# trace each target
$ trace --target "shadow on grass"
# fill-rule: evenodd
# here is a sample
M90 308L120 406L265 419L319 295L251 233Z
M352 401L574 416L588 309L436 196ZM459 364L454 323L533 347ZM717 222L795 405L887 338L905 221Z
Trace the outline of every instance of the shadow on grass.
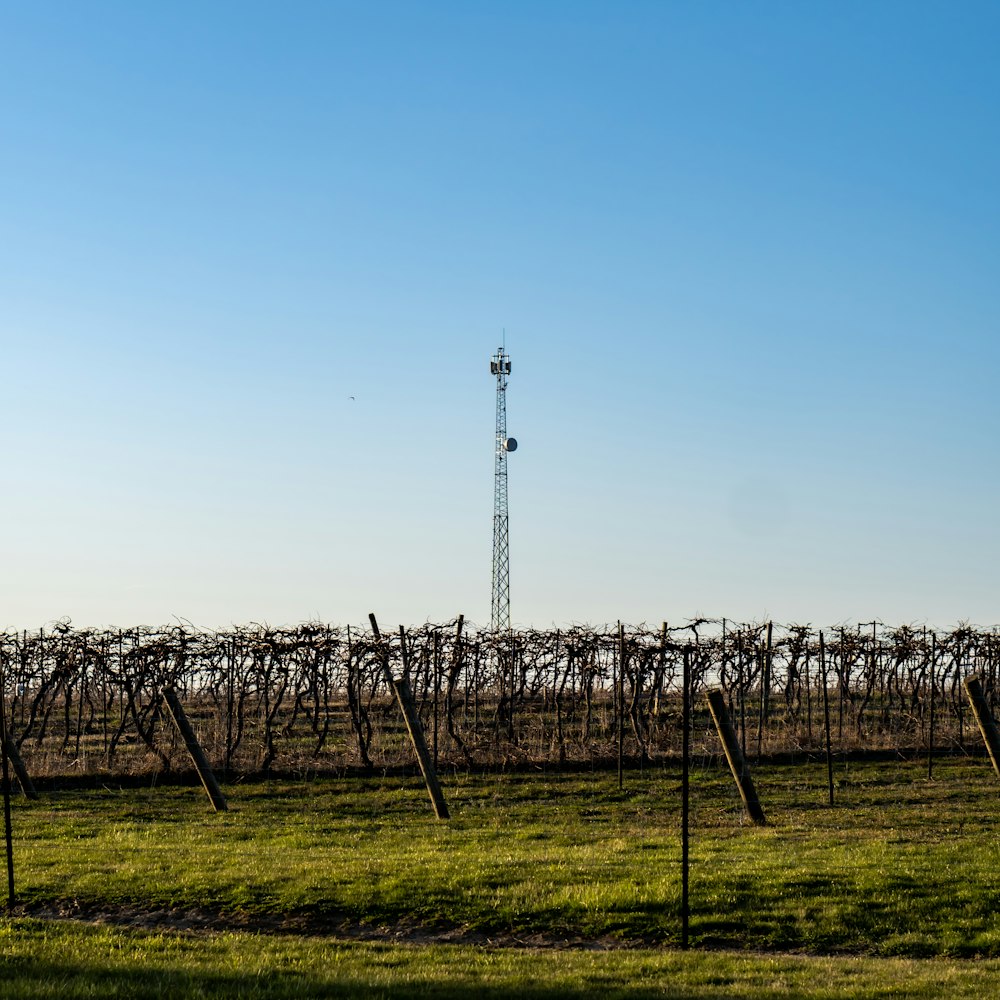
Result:
M543 984L515 975L503 983L485 984L476 977L420 977L401 970L398 982L386 982L386 968L373 969L370 977L362 972L318 977L290 971L271 971L257 976L163 969L106 969L99 964L0 959L0 997L22 1000L76 1000L80 998L109 997L148 1000L163 998L196 998L200 1000L312 998L383 998L387 1000L422 998L496 1000L514 996L531 1000L555 1000L598 996L605 999L671 997L680 1000L701 1000L718 994L713 989L614 985L607 982L576 986ZM539 960L539 976L544 976L544 959Z

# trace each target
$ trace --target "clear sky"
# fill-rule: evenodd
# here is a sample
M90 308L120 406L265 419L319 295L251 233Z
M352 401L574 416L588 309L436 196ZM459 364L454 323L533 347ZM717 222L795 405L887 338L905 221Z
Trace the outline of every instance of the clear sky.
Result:
M512 620L521 625L678 620L698 615L784 622L1000 623L1000 558L997 376L1000 342L1000 4L972 2L432 2L0 2L0 298L2 477L0 628L37 627L66 616L81 625L361 622L489 621L495 389L488 362L504 331L512 362L507 427L521 445L509 461Z

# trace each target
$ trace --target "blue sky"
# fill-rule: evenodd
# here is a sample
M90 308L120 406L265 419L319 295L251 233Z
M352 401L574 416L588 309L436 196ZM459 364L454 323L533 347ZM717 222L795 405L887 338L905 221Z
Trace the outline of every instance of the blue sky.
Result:
M0 182L0 325L4 459L0 628L35 627L68 615L77 625L328 621L414 623L456 616L489 624L494 394L488 363L505 329L512 364L507 425L521 445L509 461L512 620L524 625L719 617L824 623L1000 621L996 378L1000 313L1000 74L994 52L1000 8L990 3L338 3L0 4Z

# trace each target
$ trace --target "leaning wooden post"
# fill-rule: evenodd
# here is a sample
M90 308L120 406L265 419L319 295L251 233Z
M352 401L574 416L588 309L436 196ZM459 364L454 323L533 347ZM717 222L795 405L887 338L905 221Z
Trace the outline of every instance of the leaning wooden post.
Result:
M216 812L225 811L229 807L194 731L173 688L164 688L162 692L171 716L184 741L202 783Z
M383 643L374 614L370 612L369 617L375 639L381 649L381 656L384 676L394 693L405 720L408 733L416 755L437 818L443 820L450 819L449 811L440 786L431 756L428 750L419 717L406 677L396 680L392 675L389 665L388 651ZM400 625L400 635L405 666L407 656L405 630Z
M967 676L963 682L975 716L989 753L995 771L1000 777L1000 735L991 713L980 682L977 676Z
M37 800L38 795L22 758L14 742L8 734L5 740L5 748L7 757L14 771L23 792L28 799Z
M758 825L766 825L766 820L758 799L748 766L741 752L737 736L729 717L723 692L718 688L707 691L711 713L724 748L729 765L747 812L753 822Z

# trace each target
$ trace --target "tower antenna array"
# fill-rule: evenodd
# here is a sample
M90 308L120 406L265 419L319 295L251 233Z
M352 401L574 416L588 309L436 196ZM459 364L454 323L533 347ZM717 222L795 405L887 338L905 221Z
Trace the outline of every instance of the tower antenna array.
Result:
M507 455L517 449L516 439L507 437L506 428L506 390L512 364L504 346L500 346L491 360L490 369L496 380L496 420L493 535L491 621L491 630L498 632L510 632L509 555L507 464Z

